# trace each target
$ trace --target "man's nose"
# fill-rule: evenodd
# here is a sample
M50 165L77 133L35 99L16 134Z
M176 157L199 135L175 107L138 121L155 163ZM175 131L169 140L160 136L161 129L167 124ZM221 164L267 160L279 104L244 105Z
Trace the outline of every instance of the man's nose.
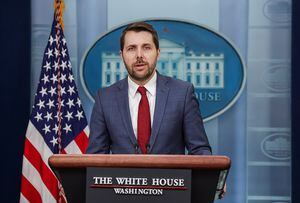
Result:
M139 58L143 58L143 50L140 48L137 49L136 57Z

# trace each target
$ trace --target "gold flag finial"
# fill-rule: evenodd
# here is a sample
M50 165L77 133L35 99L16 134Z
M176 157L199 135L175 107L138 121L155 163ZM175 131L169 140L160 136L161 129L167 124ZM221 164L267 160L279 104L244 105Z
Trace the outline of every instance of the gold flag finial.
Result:
M65 7L64 0L54 0L54 5L55 13L57 20L60 25L63 31L64 28L63 15L63 14Z

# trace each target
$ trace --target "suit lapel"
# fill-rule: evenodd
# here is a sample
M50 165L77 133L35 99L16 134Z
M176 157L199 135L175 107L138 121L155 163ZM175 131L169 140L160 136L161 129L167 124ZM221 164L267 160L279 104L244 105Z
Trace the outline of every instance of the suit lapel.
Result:
M152 149L158 134L159 130L162 120L165 111L165 107L167 102L168 97L169 89L166 84L168 80L167 77L161 76L161 75L157 73L157 77L156 96L156 101L154 115L153 119L153 123L151 132L150 141L149 140L150 147L149 151L150 153Z
M120 112L125 128L130 139L133 144L136 145L137 143L132 126L131 118L130 113L129 107L128 90L128 85L127 78L126 78L120 82L118 88L119 86L119 90L117 93L117 100Z

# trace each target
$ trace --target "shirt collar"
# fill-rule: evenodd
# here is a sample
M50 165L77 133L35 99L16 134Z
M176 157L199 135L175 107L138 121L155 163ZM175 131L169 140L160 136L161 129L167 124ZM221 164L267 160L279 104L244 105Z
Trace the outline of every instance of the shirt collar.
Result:
M153 76L144 86L151 95L154 96L156 91L156 87L157 75L156 70ZM128 87L129 95L132 97L134 97L136 93L139 86L140 85L136 84L128 75Z
M144 86L151 95L151 96L155 96L156 89L157 75L156 70L153 76Z

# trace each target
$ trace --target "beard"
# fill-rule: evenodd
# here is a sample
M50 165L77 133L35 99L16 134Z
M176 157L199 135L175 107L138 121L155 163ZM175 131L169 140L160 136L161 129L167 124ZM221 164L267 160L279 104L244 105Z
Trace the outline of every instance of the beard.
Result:
M131 78L137 81L142 82L149 80L153 74L153 73L155 70L156 64L156 60L153 64L149 64L149 63L142 60L136 60L138 61L130 65L125 62L124 63L128 73ZM139 74L137 70L136 72L136 68L139 66L146 66L146 73L142 74Z

